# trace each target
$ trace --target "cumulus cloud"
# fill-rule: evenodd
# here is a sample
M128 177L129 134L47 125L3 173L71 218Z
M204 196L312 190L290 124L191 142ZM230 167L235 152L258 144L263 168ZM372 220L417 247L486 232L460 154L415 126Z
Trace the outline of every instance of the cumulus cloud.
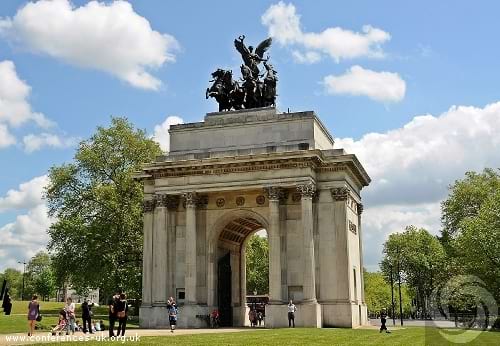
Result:
M293 53L296 61L311 63L319 61L321 55L328 55L337 62L344 59L363 57L372 57L379 58L385 55L380 45L391 39L390 34L380 29L367 25L363 26L361 32L356 32L338 27L332 27L318 33L303 31L300 21L300 16L296 11L294 4L286 4L281 1L279 3L271 5L261 17L262 24L268 28L269 35L282 45L299 47L305 51L305 53L301 53L297 51Z
M62 148L66 148L71 147L77 144L78 139L73 137L66 137L55 134L45 133L39 134L30 134L23 137L23 141L24 147L25 152L30 153L39 150L44 147Z
M43 191L48 182L48 178L45 174L44 176L36 177L29 181L19 185L18 189L13 189L8 191L5 196L0 197L0 213L10 210L19 211L24 211L17 216L13 222L10 222L0 227L0 271L2 271L7 267L17 267L17 261L27 260L39 251L44 249L49 239L48 238L47 230L54 221L47 216L47 207L43 199Z
M0 212L12 209L30 209L42 204L44 203L42 198L44 189L48 182L48 178L47 174L42 176L36 177L29 181L20 184L18 188L9 190L4 197L0 197Z
M153 139L159 143L162 150L168 152L170 148L170 137L168 131L171 125L180 124L184 123L183 119L177 116L168 116L163 123L155 126L154 131Z
M390 233L403 230L406 225L413 224L419 227L426 227L435 234L440 228L440 212L439 203L447 196L448 186L457 179L461 179L466 171L480 171L487 167L500 167L500 101L483 107L461 106L454 106L440 115L424 115L415 117L403 127L383 133L369 133L357 140L348 137L336 140L336 146L356 155L372 178L372 184L362 192L366 210L364 216L365 262L374 269L381 257L382 244Z
M42 0L35 2L30 2L18 10L14 17L0 20L0 33L36 52L43 53L73 65L105 71L138 88L157 90L162 82L148 72L175 60L175 52L178 48L178 43L173 36L160 33L152 29L148 20L135 12L131 4L125 1L114 1L109 3L92 1L80 7L74 7L69 0Z
M364 95L376 101L385 102L396 102L401 101L404 97L406 89L406 82L396 73L382 71L378 72L362 68L361 66L355 65L350 68L345 74L337 76L331 75L324 77L323 83L328 94L335 94Z
M43 114L39 113L33 111L28 100L31 91L31 87L27 83L20 79L17 74L15 66L12 61L7 60L0 62L0 123L6 123L11 126L19 126L28 121L33 121L41 127L46 128L50 127L55 124L46 118ZM7 141L0 139L0 143L4 142L12 144L12 139ZM6 128L2 131L6 133Z
M8 127L5 125L0 123L0 149L3 148L7 147L16 143L16 139L9 131Z

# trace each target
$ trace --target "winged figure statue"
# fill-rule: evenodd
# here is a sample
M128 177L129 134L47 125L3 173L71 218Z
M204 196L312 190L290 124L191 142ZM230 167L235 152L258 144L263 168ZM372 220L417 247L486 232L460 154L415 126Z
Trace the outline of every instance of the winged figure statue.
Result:
M254 51L253 46L246 46L244 42L245 36L246 35L242 35L235 39L234 44L237 50L241 55L246 66L249 67L252 72L253 78L258 79L260 73L258 65L262 62L266 62L269 58L264 58L264 54L270 47L272 42L272 38L268 38L261 42Z

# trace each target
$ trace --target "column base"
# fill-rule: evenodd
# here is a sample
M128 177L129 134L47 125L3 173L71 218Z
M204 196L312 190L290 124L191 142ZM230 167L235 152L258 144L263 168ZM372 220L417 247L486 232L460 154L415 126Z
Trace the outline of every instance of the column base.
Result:
M178 307L178 319L177 324L179 328L208 328L207 317L210 313L207 305L203 305L191 304L185 304L185 305Z
M367 316L367 308L366 304L359 304L352 302L321 302L322 310L323 327L335 327L356 328L360 326L369 325L369 322Z
M321 320L321 306L317 303L304 303L297 305L297 310L295 314L295 327L309 327L320 328L322 323ZM269 328L281 328L288 327L288 311L287 304L283 304L279 305L266 305L265 327Z
M152 305L142 305L139 310L139 323L141 328L155 329L158 328L165 328L169 327L168 313L166 308L166 304L161 305L159 304Z

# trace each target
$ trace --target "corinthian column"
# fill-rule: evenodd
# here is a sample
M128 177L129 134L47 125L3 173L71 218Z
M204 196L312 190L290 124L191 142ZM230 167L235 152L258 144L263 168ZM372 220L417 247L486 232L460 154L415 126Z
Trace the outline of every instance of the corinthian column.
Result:
M297 186L297 191L301 193L301 211L304 247L304 260L303 283L303 289L304 301L311 302L316 302L315 273L314 241L313 234L313 223L312 202L313 196L316 190L314 183L310 183Z
M269 187L265 189L269 200L269 227L268 231L269 249L269 299L271 304L278 304L282 302L281 289L281 261L280 218L279 205L280 201L284 196L285 194L283 189L275 187Z
M143 205L143 265L142 288L142 305L147 306L152 304L152 291L153 257L153 213L155 206L155 200L144 200Z
M154 212L153 246L153 279L152 277L153 284L152 291L153 303L160 303L158 304L166 303L167 299L167 250L168 246L167 239L167 230L168 220L165 195L156 195L156 208Z
M196 210L197 194L194 192L189 192L183 195L186 201L186 215L185 258L185 296L187 304L195 304L197 301L197 296L196 292L197 282L196 278L197 274L196 267Z

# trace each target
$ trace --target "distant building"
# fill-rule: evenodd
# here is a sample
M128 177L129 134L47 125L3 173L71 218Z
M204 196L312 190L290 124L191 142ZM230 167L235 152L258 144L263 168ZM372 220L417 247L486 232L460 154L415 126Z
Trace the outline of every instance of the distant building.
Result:
M84 299L86 298L90 301L92 301L98 303L99 301L99 289L96 289L90 290L86 296L82 296L77 294L76 290L72 289L73 288L68 288L66 291L66 297L71 298L73 302L78 303L83 303ZM58 301L62 302L66 300L65 295L65 290L61 289L57 291L57 301Z

